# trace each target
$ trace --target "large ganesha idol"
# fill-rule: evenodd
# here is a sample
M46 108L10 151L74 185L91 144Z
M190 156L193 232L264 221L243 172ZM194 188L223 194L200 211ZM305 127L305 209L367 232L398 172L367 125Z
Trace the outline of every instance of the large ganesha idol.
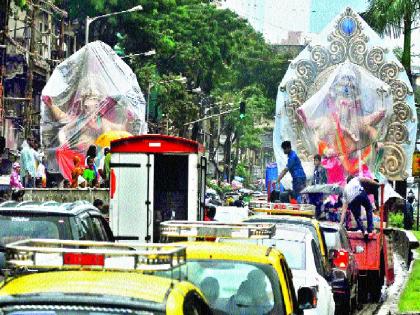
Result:
M320 154L332 159L339 161L343 172L347 174L353 174L359 171L360 164L374 169L377 158L375 149L385 136L384 131L392 113L392 96L388 85L375 77L362 68L350 62L345 62L336 68L319 91L295 111L303 124L302 138L308 151L312 154Z

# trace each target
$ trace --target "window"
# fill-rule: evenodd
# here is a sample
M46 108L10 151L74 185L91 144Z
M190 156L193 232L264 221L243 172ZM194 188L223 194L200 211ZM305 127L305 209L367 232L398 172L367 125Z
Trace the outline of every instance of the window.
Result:
M322 257L316 244L314 240L313 241L312 239L311 244L313 255L314 258L317 271L321 276L324 276L325 274Z
M92 234L92 224L91 219L88 214L83 214L82 216L78 217L76 217L76 225L78 233L78 239L81 240L94 240L94 238Z
M343 248L347 250L351 250L351 249L347 235L345 231L341 230L340 231L340 238Z
M48 216L38 216L17 214L15 215L0 215L0 243L4 244L19 240L31 238L60 239L66 239L69 233L66 225L67 219L60 217Z
M329 229L324 229L323 232L326 241L326 245L328 249L338 249L342 248L342 246L340 238L340 234L337 230Z
M234 261L207 260L193 261L190 260L180 268L181 278L189 281L199 287L209 303L210 307L214 310L216 314L220 313L225 314L270 314L275 310L274 314L283 315L283 311L277 312L278 309L283 310L284 306L282 293L280 289L279 279L276 272L272 266ZM157 272L156 274L160 276L171 277L178 274L177 270L169 272Z
M272 247L272 246L281 251L285 257L288 265L292 269L303 270L307 268L305 263L306 259L305 250L305 243L297 241L290 240L276 239L264 239L260 240L254 239L220 239L219 242L225 242L246 243L261 244L265 246Z
M109 241L109 239L105 229L103 223L102 219L100 217L94 216L95 217L91 217L94 235L95 236L95 240L100 241Z
M296 295L292 293L296 292L294 288L293 281L290 280L294 277L293 276L292 273L290 269L285 263L285 261L281 261L281 265L283 273L285 277L288 289L289 295L291 297L293 304L293 305L297 306L298 304L296 299Z
M196 315L207 314L211 313L211 312L209 308L198 294L194 292L187 294L184 301L183 310L185 315Z

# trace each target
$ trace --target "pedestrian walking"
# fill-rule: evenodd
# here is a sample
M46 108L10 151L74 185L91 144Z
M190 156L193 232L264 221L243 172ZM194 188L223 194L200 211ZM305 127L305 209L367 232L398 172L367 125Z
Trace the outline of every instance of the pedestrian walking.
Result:
M300 160L298 156L294 150L293 152L290 141L284 141L281 145L283 151L288 157L286 168L281 172L278 178L278 182L280 182L288 171L292 177L292 190L293 188L292 197L299 202L301 202L300 193L306 186L306 175L304 171Z
M86 180L88 187L92 187L90 188L96 187L98 183L98 179L96 174L94 164L94 160L92 157L88 157L87 162L87 167L83 172L83 178Z
M46 158L42 156L41 160L38 165L36 172L36 187L39 188L46 188L47 186L47 181L46 168L45 164L46 162Z
M95 199L93 203L93 207L94 206L100 210L102 212L104 206L104 202L100 199Z
M80 179L79 179L83 174L83 169L80 165L80 158L77 156L76 155L73 159L74 166L71 172L71 188L78 188L80 183Z
M24 188L24 187L21 182L20 172L21 170L20 164L17 162L15 162L12 167L12 172L10 176L10 187L13 189L20 189Z
M99 166L98 172L99 172L101 179L101 187L103 187L108 188L109 186L110 160L111 156L109 147L104 149L104 154L100 161Z
M33 188L35 183L35 177L36 173L35 164L35 157L34 152L32 146L33 138L27 138L27 140L23 142L22 147L20 159L21 161L21 173L20 173L23 184L25 188Z
M98 169L96 165L97 153L97 147L94 145L90 145L88 149L86 155L85 164L87 167L88 163L88 159L91 158L93 159L93 168L95 172L95 176L98 177L99 174Z
M321 164L321 155L318 154L314 156L314 169L312 181L312 185L316 185L327 184L327 173L325 169ZM315 206L316 212L316 218L319 218L321 214L322 207L323 201L323 194L321 193L313 193L309 194L309 203Z
M413 226L414 218L414 207L413 209L414 197L412 196L408 196L406 201L404 201L404 209L403 207L404 220L403 218L404 229L409 230L411 230Z
M204 221L215 221L216 210L216 206L209 204L208 204L205 206Z
M362 185L362 183L371 183L369 184L380 186L379 183L371 179L360 177L354 177L350 175L347 179L347 183L344 189L343 194L343 204L340 222L343 225L346 215L348 208L353 215L357 224L357 228L361 231L366 239L367 239L369 233L372 233L374 228L373 223L373 210L372 205L369 199L367 194ZM367 222L367 231L364 227L363 223L361 219L361 206L363 206L366 212Z

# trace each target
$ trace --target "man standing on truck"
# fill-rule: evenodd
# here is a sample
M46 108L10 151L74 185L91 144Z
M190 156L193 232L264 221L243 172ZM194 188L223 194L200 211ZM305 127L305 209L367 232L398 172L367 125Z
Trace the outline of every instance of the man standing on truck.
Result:
M341 216L340 223L343 224L345 219L347 210L350 209L354 217L357 224L357 227L363 234L366 241L368 237L368 234L373 232L374 228L373 223L373 212L372 206L367 194L362 185L362 183L368 183L372 185L380 186L381 184L369 178L357 177L351 175L347 177L347 183L344 189L343 194L343 204ZM367 232L365 229L363 223L361 219L361 205L365 208L367 220Z
M283 151L288 157L286 168L281 172L278 178L278 182L280 183L281 179L285 176L287 172L290 172L292 179L293 198L297 199L299 203L301 202L299 194L305 188L306 184L306 175L304 171L300 160L296 152L292 150L290 141L284 141L281 145Z

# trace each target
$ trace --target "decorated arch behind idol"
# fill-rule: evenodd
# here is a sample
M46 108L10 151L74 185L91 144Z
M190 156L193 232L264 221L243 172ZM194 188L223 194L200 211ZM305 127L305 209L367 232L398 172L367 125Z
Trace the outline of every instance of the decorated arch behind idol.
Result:
M314 154L322 154L325 158L323 162L328 171L331 182L343 182L346 175L363 172L376 177L383 176L390 180L402 180L410 176L412 154L415 148L417 123L412 88L403 67L384 41L372 30L360 16L348 7L343 13L327 26L317 39L313 40L292 62L279 87L276 106L276 121L273 139L277 162L281 166L286 165L286 158L280 147L282 141L290 140L305 166L311 165Z

